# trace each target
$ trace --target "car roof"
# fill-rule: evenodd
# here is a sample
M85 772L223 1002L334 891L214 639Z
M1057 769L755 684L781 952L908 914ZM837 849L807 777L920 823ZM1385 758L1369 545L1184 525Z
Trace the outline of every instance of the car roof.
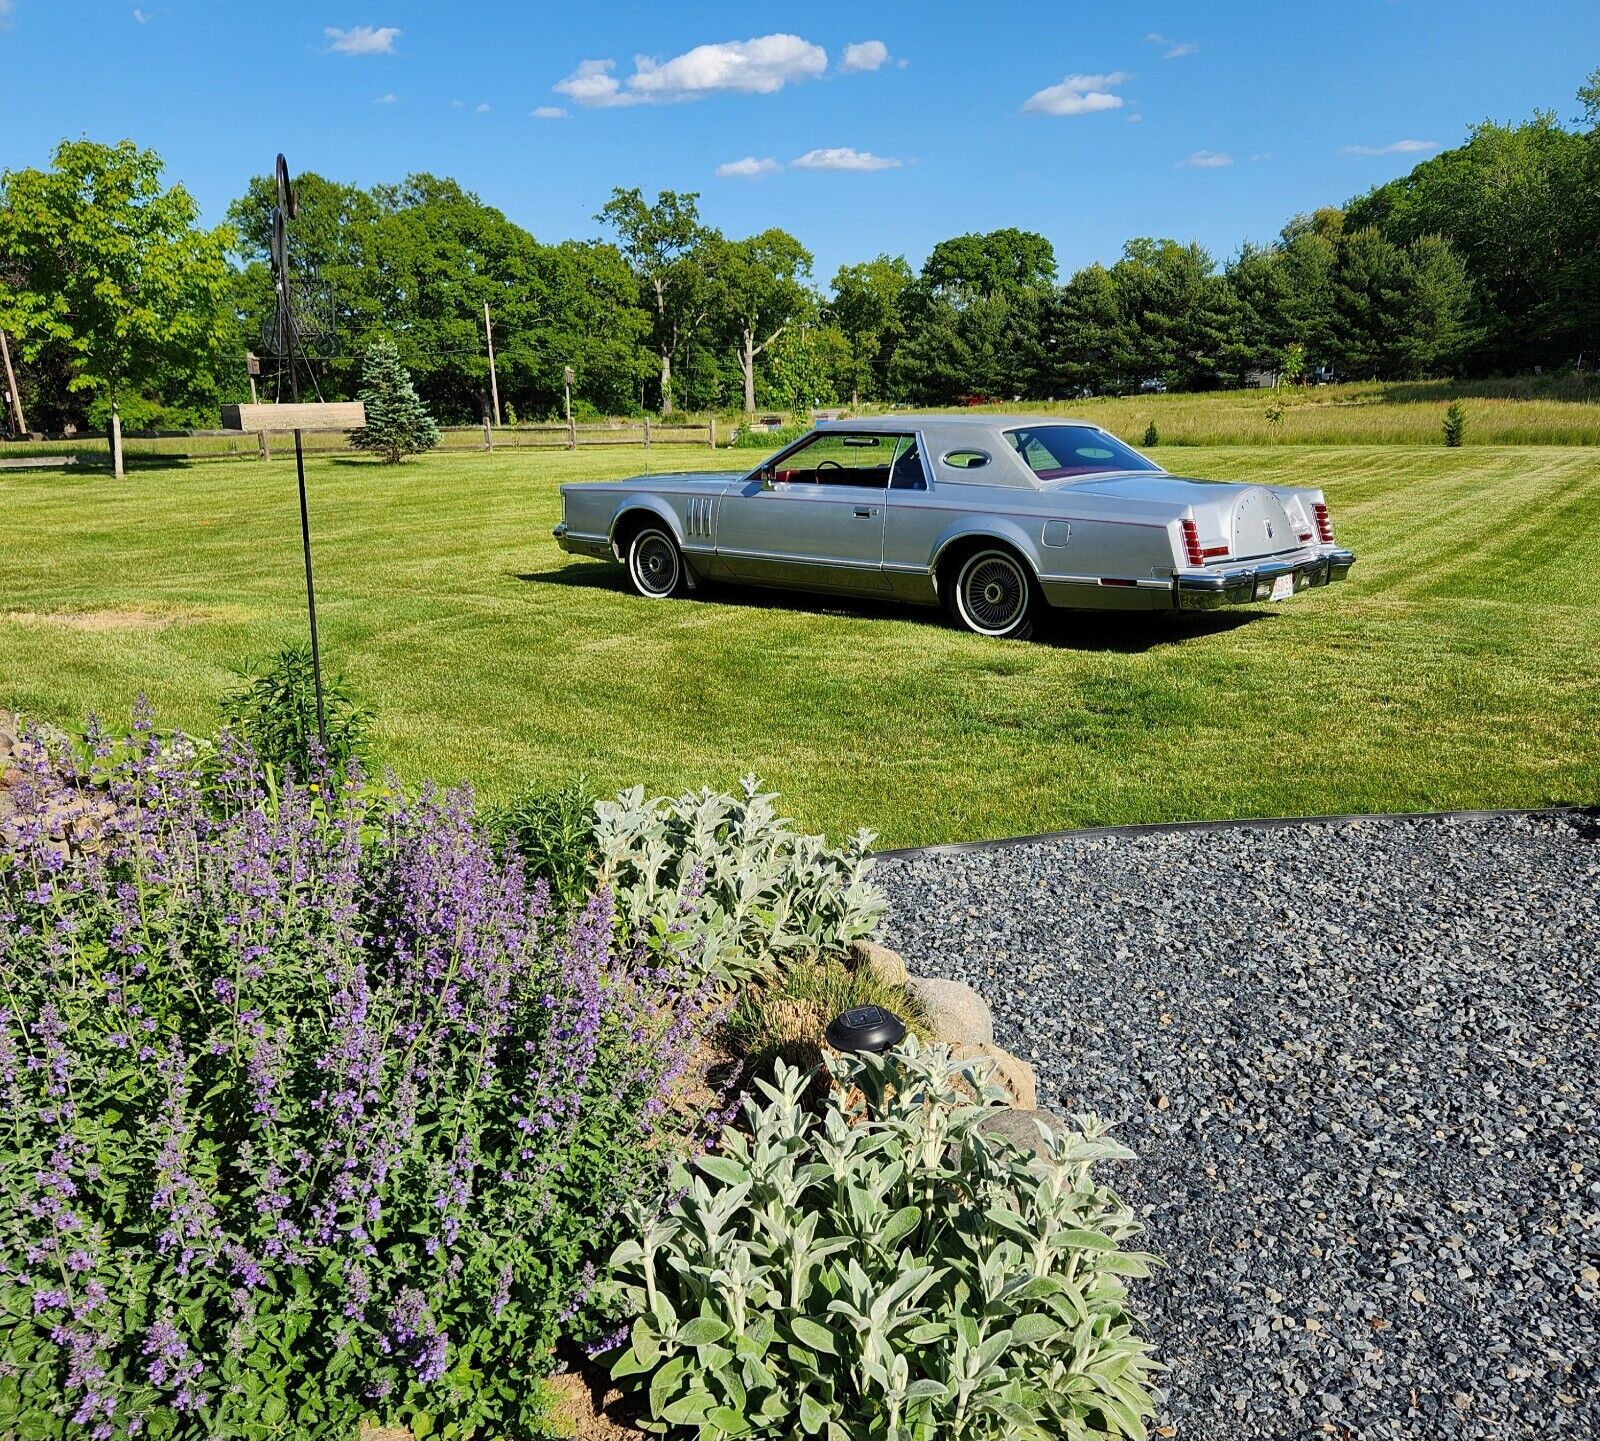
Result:
M1082 425L1098 430L1104 428L1094 422L1062 414L1046 415L1018 413L939 413L935 412L880 415L850 419L831 419L817 422L816 429L896 431L919 428L947 427L989 430L1008 429L1023 425Z

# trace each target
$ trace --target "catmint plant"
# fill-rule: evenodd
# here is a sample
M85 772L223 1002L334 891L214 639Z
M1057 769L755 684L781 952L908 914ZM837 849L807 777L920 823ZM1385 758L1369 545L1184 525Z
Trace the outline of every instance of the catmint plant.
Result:
M1130 1209L1092 1175L1096 1164L1132 1158L1094 1117L1080 1117L1038 1156L985 1134L980 1123L997 1096L975 1064L952 1062L945 1048L920 1048L914 1037L888 1056L837 1057L830 1062L832 1087L819 1117L803 1104L812 1077L780 1062L776 1080L746 1101L744 1126L724 1129L716 1152L675 1170L664 1210L637 1209L638 1238L624 1241L612 1256L612 1302L635 1319L611 1360L612 1377L640 1392L654 1431L701 1438L818 1436L828 1441L1068 1441L1145 1435L1155 1365L1130 1312L1125 1279L1147 1275L1152 1257L1122 1247L1141 1231Z
M547 894L486 836L466 790L399 795L323 764L305 784L275 775L226 734L213 750L157 733L142 709L123 741L91 728L84 756L49 755L35 738L22 745L0 857L0 1321L0 1437L353 1435L362 1417L477 1434L524 1434L534 1425L553 1345L574 1326L626 1198L647 1187L698 1120L675 1106L676 1081L710 1017L691 937L665 952L619 952L611 900L602 892L558 922ZM99 819L92 836L76 836L61 816L92 801Z

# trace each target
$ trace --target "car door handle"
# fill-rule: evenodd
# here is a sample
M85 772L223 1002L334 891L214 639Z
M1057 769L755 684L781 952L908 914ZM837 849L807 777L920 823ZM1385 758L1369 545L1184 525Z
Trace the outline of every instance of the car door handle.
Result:
M854 515L859 518L870 518L877 513L874 508L856 507L854 510Z

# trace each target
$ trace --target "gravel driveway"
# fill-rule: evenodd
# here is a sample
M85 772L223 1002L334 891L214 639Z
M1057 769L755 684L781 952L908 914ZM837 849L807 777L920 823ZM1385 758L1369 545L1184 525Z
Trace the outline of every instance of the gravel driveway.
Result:
M1197 1441L1244 1437L1600 1437L1600 829L1592 819L1536 818L1387 821L1075 839L883 861L878 874L893 900L889 940L918 972L968 980L994 1005L998 1041L1037 1065L1042 1106L1111 1117L1140 1159L1115 1176L1167 1265L1135 1294L1167 1373L1161 1421Z

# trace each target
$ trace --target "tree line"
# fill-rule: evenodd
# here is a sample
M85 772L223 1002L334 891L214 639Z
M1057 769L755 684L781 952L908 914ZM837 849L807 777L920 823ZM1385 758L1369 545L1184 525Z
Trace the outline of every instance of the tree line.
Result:
M1270 244L1247 244L1223 264L1197 244L1162 238L1131 239L1112 265L1093 264L1062 280L1048 238L1013 228L941 240L918 270L889 253L842 268L822 288L805 244L781 228L730 239L703 220L695 193L616 189L596 214L596 238L545 243L449 178L424 174L368 189L305 173L289 241L309 349L326 397L354 395L366 345L391 341L431 410L444 420L476 421L489 409L488 325L492 323L498 390L508 419L558 415L570 366L577 416L874 402L951 403L967 398L1058 398L1154 385L1195 390L1242 383L1254 373L1384 379L1515 372L1597 361L1600 350L1600 69L1579 92L1584 118L1568 126L1546 111L1519 125L1479 124L1464 144L1349 202L1292 218ZM218 228L204 229L187 191L163 183L160 157L127 141L113 147L79 139L58 146L50 168L0 172L0 320L31 429L101 425L114 408L130 426L214 425L219 404L248 397L246 353L272 350L273 283L267 259L272 180L254 178Z

